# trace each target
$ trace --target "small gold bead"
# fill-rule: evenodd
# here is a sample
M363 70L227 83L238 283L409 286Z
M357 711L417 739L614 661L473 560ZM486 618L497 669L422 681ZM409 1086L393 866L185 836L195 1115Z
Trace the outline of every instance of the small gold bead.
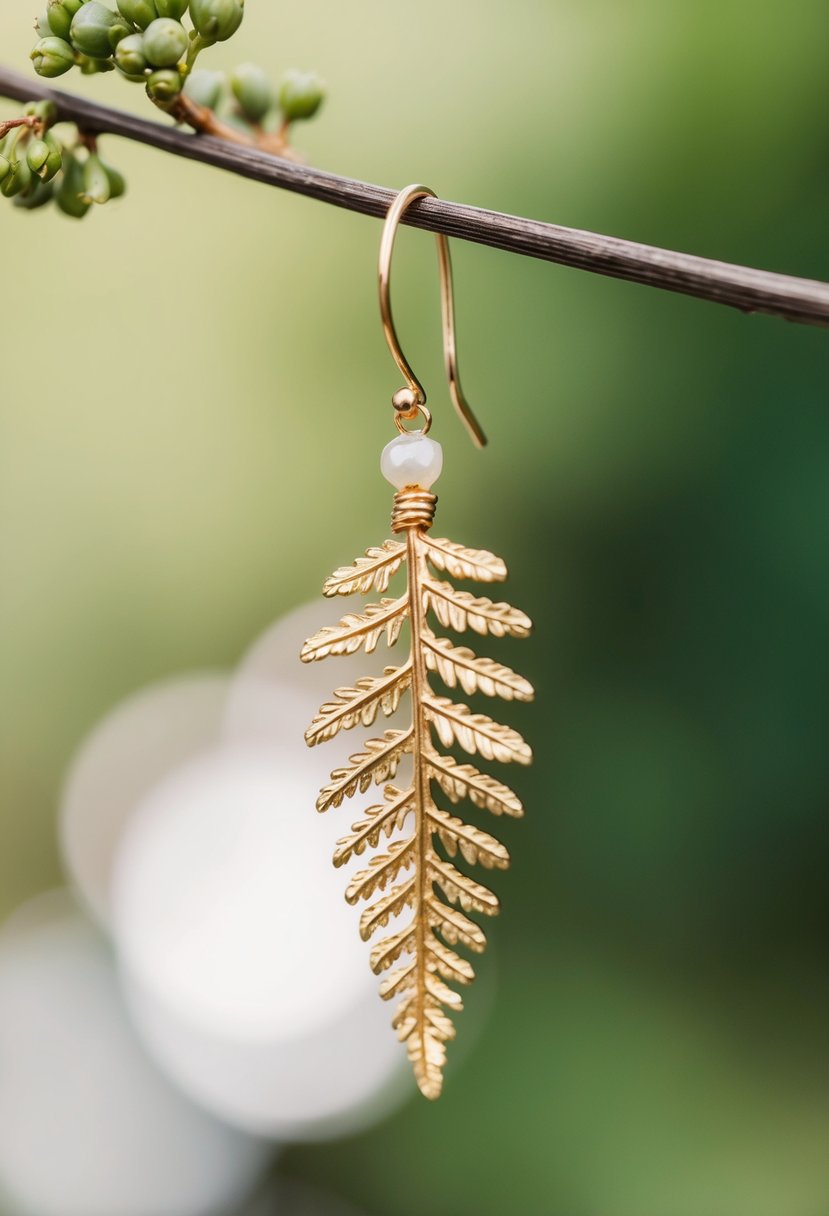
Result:
M397 390L392 397L392 403L394 408L401 417L408 419L413 418L417 416L419 402L416 393L410 387L404 387Z

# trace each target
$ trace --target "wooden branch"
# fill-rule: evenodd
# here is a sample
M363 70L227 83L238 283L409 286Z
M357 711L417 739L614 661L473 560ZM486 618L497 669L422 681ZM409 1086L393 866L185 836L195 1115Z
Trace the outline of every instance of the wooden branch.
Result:
M829 326L829 283L753 269L585 231L427 197L411 205L402 222L418 228L608 276L716 302L747 312L765 313L805 324ZM60 119L75 122L86 132L113 134L363 214L383 218L396 194L393 190L336 175L207 135L191 134L159 122L149 121L45 86L40 79L28 77L0 66L0 96L22 101L50 98L57 105Z

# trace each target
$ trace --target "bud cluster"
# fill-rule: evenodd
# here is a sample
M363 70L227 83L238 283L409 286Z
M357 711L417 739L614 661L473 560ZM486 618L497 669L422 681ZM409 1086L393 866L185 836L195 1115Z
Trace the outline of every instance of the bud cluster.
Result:
M314 117L326 96L322 82L314 73L291 71L277 84L258 66L246 62L227 75L194 67L201 51L235 35L243 20L245 0L41 0L47 7L35 23L38 39L30 55L36 73L47 78L59 77L75 66L84 74L114 72L129 81L143 84L150 99L180 122L187 123L197 130L247 143L280 155L291 155L287 137L293 122ZM71 152L61 145L45 123L13 129L0 143L0 190L21 206L36 207L54 198L65 213L80 217L94 204L124 192L123 178L102 163L83 138Z
M118 0L115 9L100 0L48 0L46 11L35 23L39 38L31 54L35 69L41 76L56 77L76 66L86 73L118 70L128 79L145 83L154 100L168 101L177 94L199 51L205 47L227 39L240 27L244 13L244 0ZM161 88L156 91L154 77L163 72ZM171 89L176 76L179 82L176 90ZM189 14L189 25L185 26L182 19Z
M288 72L279 84L274 84L262 68L246 62L227 74L199 68L191 73L184 86L184 94L193 101L221 115L224 121L239 130L247 132L255 142L257 133L280 132L283 140L292 122L313 117L322 105L325 95L324 84L315 74L295 71Z
M22 119L16 120L0 142L0 194L13 199L14 205L31 211L52 202L65 214L74 218L82 218L94 203L104 203L123 194L127 186L119 171L101 161L95 141L79 137L74 147L68 147L50 129L57 116L53 102L30 102Z

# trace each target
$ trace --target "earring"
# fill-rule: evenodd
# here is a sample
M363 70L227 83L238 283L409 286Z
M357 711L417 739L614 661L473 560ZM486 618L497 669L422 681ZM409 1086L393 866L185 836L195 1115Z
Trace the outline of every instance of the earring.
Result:
M494 837L439 805L465 800L496 815L522 816L522 803L505 784L444 752L453 746L489 761L531 763L531 749L516 731L433 690L430 679L436 675L449 689L526 702L533 698L533 687L513 670L433 632L431 620L458 633L470 630L481 635L526 637L532 628L528 616L507 604L457 588L439 576L490 583L506 578L506 565L493 554L430 536L437 500L431 489L442 470L442 447L428 436L432 421L424 391L400 348L390 306L390 271L395 236L404 211L416 198L436 197L430 189L413 184L400 192L387 214L380 247L379 284L381 317L388 346L408 385L393 396L394 420L400 434L383 448L380 470L396 489L391 524L394 537L337 571L323 585L326 597L378 591L383 598L319 631L305 643L300 656L304 662L375 649L383 634L391 647L408 622L409 655L397 666L387 666L381 676L358 679L354 687L337 688L304 735L309 747L330 739L342 729L373 724L379 712L394 714L407 692L410 706L409 724L368 740L344 767L335 769L318 799L317 811L325 812L374 784L384 786L382 803L369 806L335 847L334 866L341 866L368 850L377 850L383 836L390 842L349 882L346 901L373 900L361 915L360 934L366 942L394 918L395 926L371 951L371 966L377 975L394 968L380 985L381 997L400 1000L391 1022L407 1049L419 1089L430 1100L441 1094L447 1042L456 1032L447 1013L462 1009L461 997L450 985L466 985L475 977L471 964L453 948L460 945L477 954L485 949L485 933L467 914L495 915L500 909L496 895L455 867L454 858L492 870L508 867L508 850ZM451 262L446 237L437 235L445 362L452 401L477 446L487 442L462 392L457 367ZM405 567L406 587L396 598L383 597L393 576ZM392 783L405 756L411 777ZM421 417L420 429L408 431L403 422ZM401 928L396 921L411 911Z

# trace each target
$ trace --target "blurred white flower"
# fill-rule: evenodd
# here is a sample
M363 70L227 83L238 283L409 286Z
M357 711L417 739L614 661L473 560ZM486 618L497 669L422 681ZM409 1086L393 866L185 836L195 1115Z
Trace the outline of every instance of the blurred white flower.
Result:
M148 1059L127 1018L110 954L96 930L79 913L68 895L52 894L25 905L0 932L0 1184L4 1212L19 1216L224 1216L237 1210L260 1178L273 1152L260 1142L225 1125L190 1102Z
M118 704L94 729L78 749L65 782L60 811L60 844L68 872L90 910L105 926L109 920L111 871L118 840L140 798L163 776L197 754L216 745L223 716L229 677L218 673L194 673L149 686Z
M185 1089L219 1114L243 1127L280 1137L325 1136L370 1121L381 1112L374 1101L404 1069L404 1054L396 1042L357 928L358 913L343 901L344 875L331 866L332 846L341 829L333 817L317 815L313 806L322 773L300 740L293 748L228 746L187 765L156 788L136 811L121 842L115 882L115 932L131 1007L150 1050Z

